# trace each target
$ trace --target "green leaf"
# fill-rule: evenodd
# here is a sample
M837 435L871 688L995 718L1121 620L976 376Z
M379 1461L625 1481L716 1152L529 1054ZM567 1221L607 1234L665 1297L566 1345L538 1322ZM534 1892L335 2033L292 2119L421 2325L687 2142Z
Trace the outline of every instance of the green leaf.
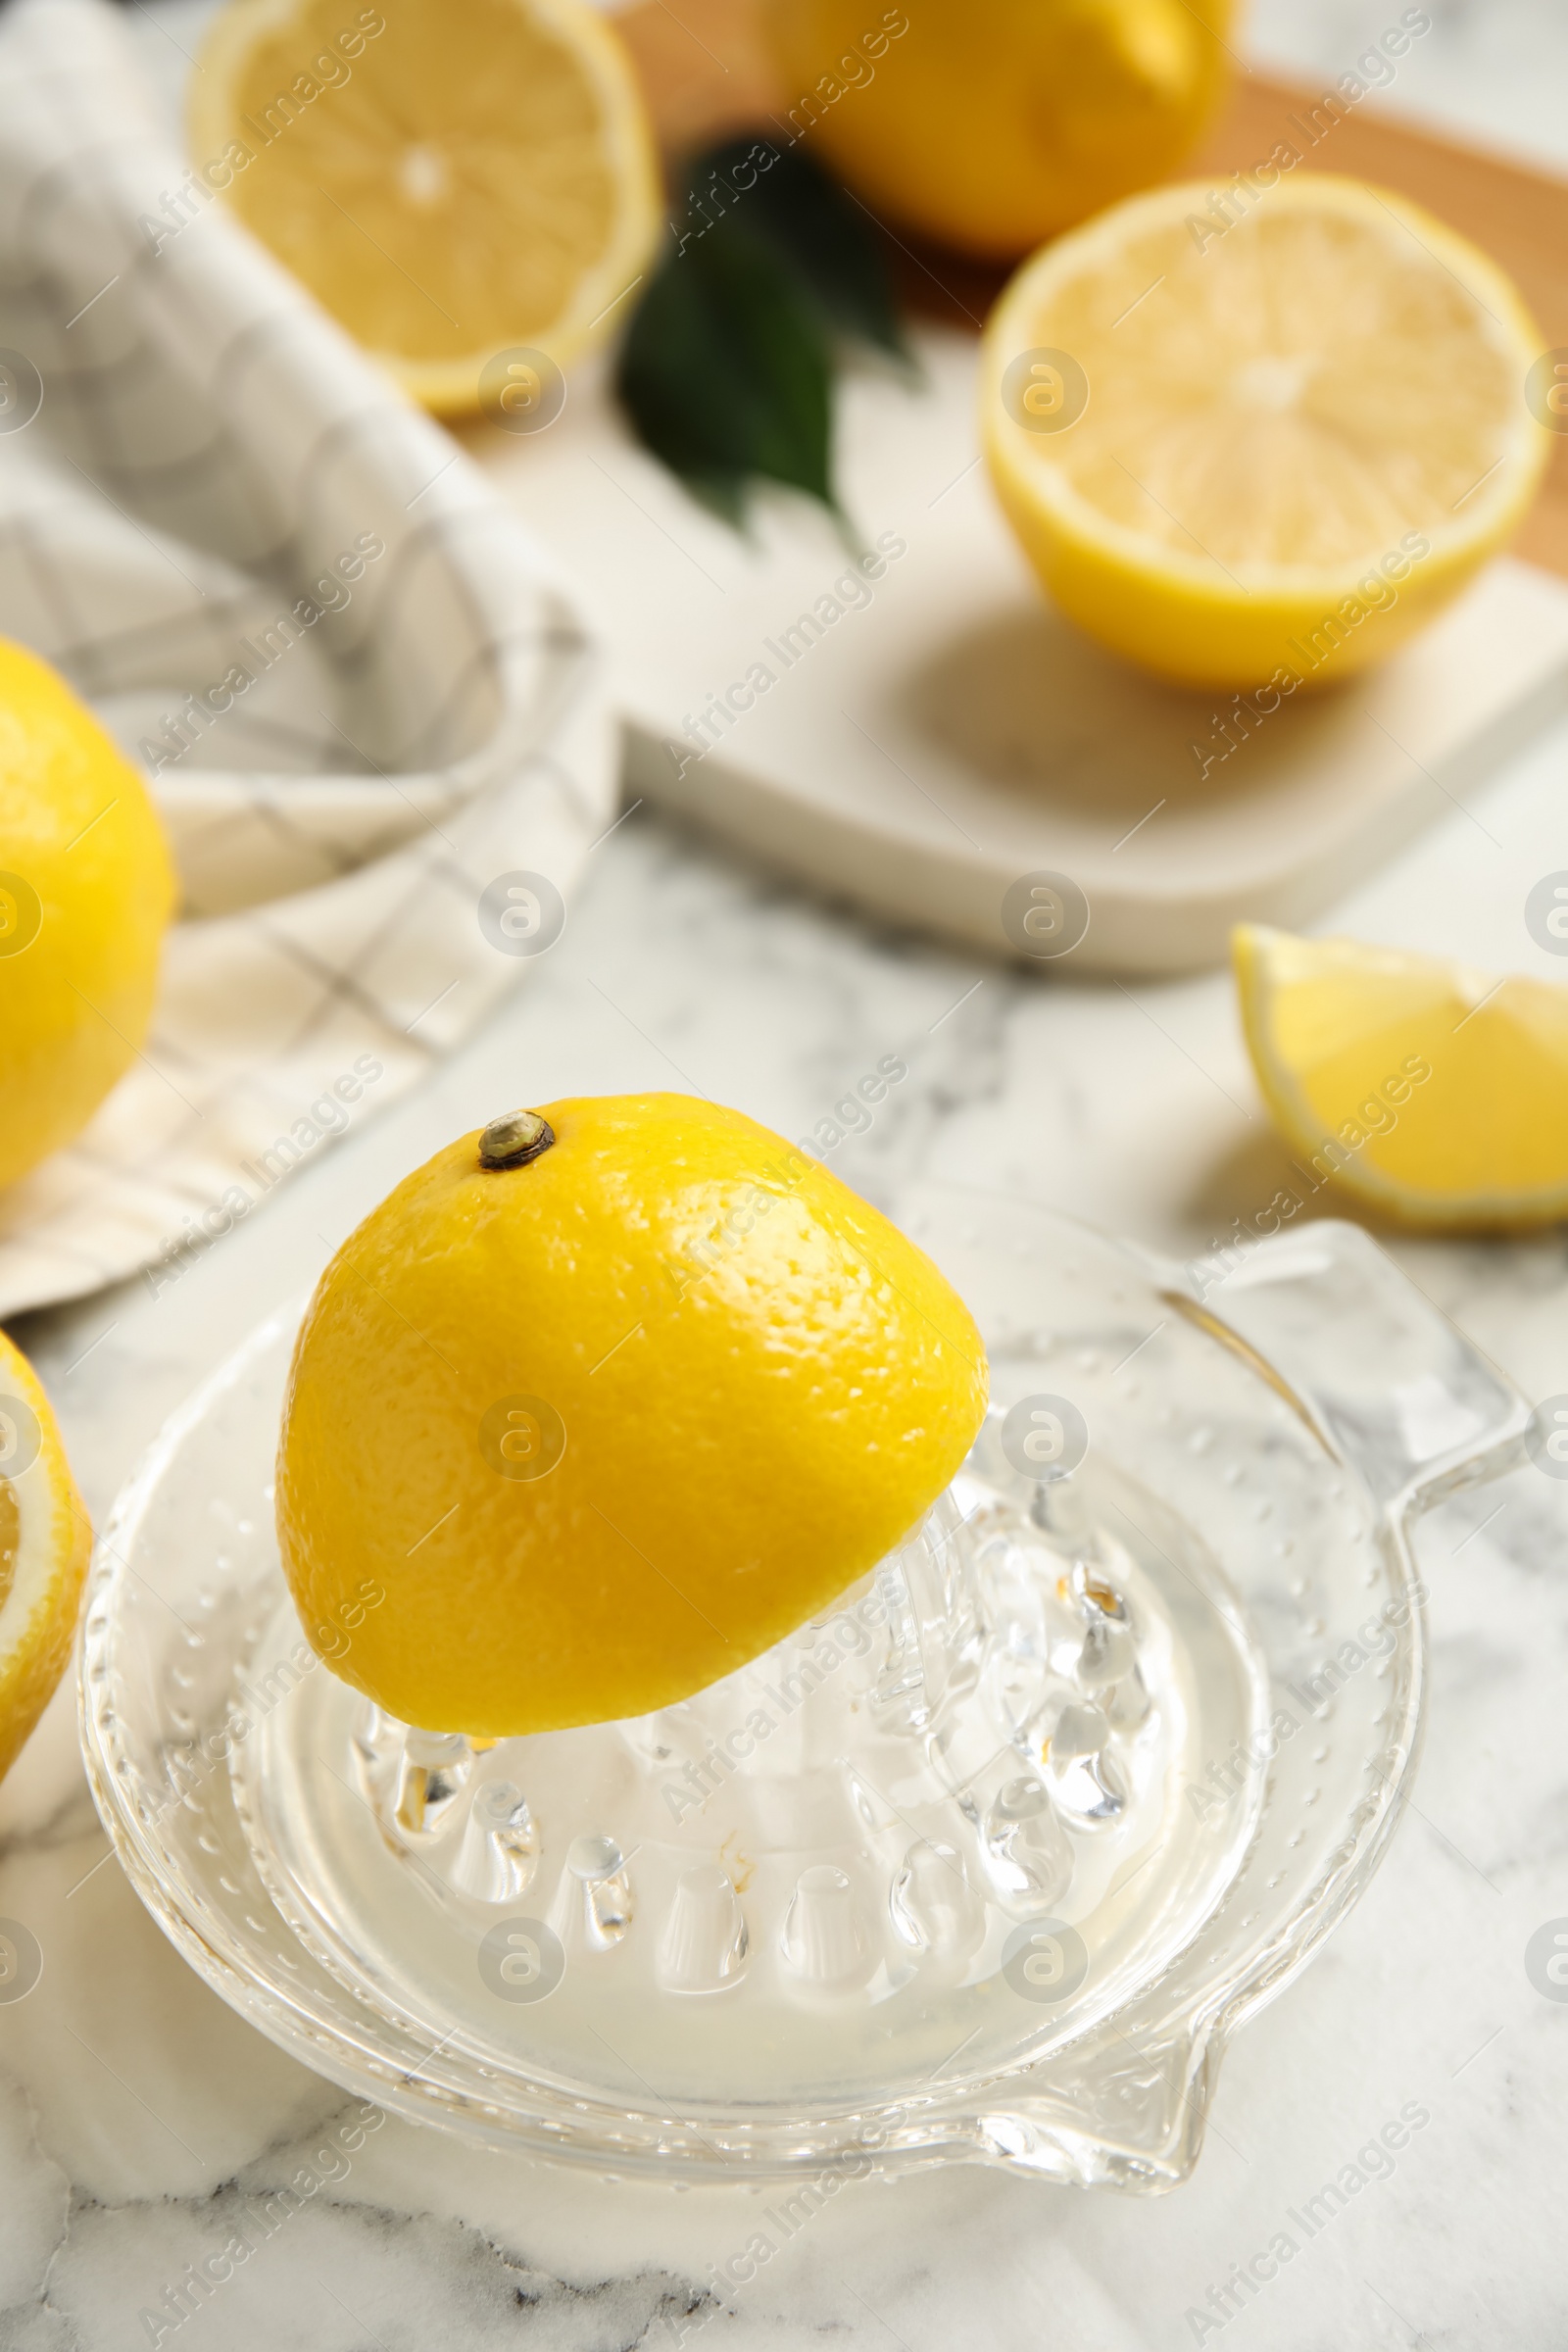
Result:
M617 370L616 390L641 440L699 498L738 524L751 481L764 477L807 492L842 519L830 473L832 348L834 337L854 337L910 366L881 251L862 213L805 152L744 137L724 142L695 159L687 174L685 218L673 224L674 249L654 276L632 320Z
M739 230L768 244L790 265L833 330L865 341L906 364L908 358L884 259L864 212L800 148L779 149L767 140L739 138L722 143L696 159L687 171L688 216L677 231L688 254L696 243L722 240Z
M655 275L631 322L619 361L615 388L642 441L692 492L734 522L742 517L748 482L760 475L805 492L837 513L830 472L831 402L830 353L821 321L794 271L771 245L734 226L672 252Z

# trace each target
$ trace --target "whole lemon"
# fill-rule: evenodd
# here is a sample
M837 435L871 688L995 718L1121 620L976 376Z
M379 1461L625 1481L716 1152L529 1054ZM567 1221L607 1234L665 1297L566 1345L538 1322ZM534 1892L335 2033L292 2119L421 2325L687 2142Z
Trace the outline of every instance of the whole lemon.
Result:
M1227 85L1226 35L1235 0L908 0L881 10L861 0L766 0L766 24L775 61L785 82L781 115L869 204L955 247L1000 261L1015 257L1127 193L1166 176L1193 147Z
M0 639L0 1186L13 1182L76 1134L134 1058L146 1036L155 993L161 944L175 900L172 870L160 822L141 778L51 665L21 646Z
M744 1115L683 1096L564 1099L460 1139L404 1181L347 1241L318 1283L295 1348L278 1459L277 1523L283 1565L309 1640L340 1674L399 1718L429 1729L504 1737L644 1713L686 1697L759 1654L831 1601L916 1524L964 1457L986 1409L983 1345L963 1304L918 1249L830 1173Z

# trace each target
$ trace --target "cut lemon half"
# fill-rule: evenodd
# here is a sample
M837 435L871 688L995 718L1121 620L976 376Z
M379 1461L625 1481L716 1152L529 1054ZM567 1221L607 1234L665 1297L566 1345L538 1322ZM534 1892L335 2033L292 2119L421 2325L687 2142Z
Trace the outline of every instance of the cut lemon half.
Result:
M9 1769L50 1698L69 1658L91 1543L90 1524L74 1484L50 1403L26 1360L0 1332L0 1777Z
M1234 933L1233 956L1245 1032L1260 1089L1310 1191L1327 1184L1408 1226L1451 1229L1518 1228L1568 1216L1568 991L1520 976L1502 979L1472 967L1348 940L1308 940L1248 925Z
M424 406L445 415L481 408L480 373L502 355L542 353L559 369L611 318L645 268L662 211L654 150L630 64L618 38L583 0L406 0L357 10L339 0L232 0L214 23L192 82L189 128L197 184L224 193L242 220L368 350L382 360Z
M986 331L982 372L983 442L998 495L1048 593L1087 631L1121 655L1175 680L1237 689L1337 678L1384 658L1442 609L1517 527L1536 490L1550 439L1525 403L1525 378L1544 342L1512 283L1483 253L1403 199L1354 180L1314 173L1283 177L1277 161L1224 188L1180 184L1124 202L1031 259L1006 288Z
M684 1701L820 1614L921 1520L966 1456L987 1408L985 1349L965 1306L919 1249L822 1166L740 1113L687 1096L569 1098L506 1115L437 1153L371 1212L321 1276L295 1349L278 1456L277 1526L284 1570L308 1638L336 1672L404 1722L496 1739L647 1714Z
M1169 175L1188 155L1228 85L1227 46L1237 0L923 0L912 17L894 11L868 22L864 0L765 0L760 16L786 88L790 131L809 130L814 149L880 215L886 211L948 245L1007 263L1128 192ZM854 105L821 104L828 88L841 97L853 75ZM885 57L883 70L865 73L861 58Z

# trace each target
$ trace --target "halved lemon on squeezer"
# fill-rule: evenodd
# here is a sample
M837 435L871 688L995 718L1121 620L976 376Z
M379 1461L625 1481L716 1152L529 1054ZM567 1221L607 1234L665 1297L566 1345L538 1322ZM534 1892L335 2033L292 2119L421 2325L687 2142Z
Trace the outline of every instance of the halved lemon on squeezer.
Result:
M337 1673L406 1724L493 1739L644 1714L686 1698L758 1656L836 1598L913 1529L966 1456L987 1408L986 1355L969 1312L922 1251L823 1167L742 1114L680 1095L569 1099L507 1116L446 1148L400 1185L347 1242L322 1276L295 1347L276 1480L282 1564L307 1633Z

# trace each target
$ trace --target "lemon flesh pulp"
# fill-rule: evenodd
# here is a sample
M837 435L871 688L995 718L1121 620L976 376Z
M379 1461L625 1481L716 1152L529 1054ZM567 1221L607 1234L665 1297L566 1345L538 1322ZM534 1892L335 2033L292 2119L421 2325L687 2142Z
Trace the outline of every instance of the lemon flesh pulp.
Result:
M1407 1225L1455 1229L1509 1228L1553 1221L1568 1213L1568 991L1524 978L1504 979L1457 964L1342 940L1303 940L1254 926L1237 932L1234 955L1245 1030L1260 1088L1303 1173Z
M174 881L161 825L141 779L59 674L30 652L0 640L0 1186L11 1183L75 1135L134 1059L150 1025L163 937L174 901Z
M322 1276L296 1347L279 1457L277 1514L283 1562L308 1637L338 1672L405 1722L496 1737L642 1714L686 1697L759 1654L835 1598L916 1524L965 1455L986 1407L985 1354L968 1312L922 1252L827 1171L744 1116L678 1096L575 1099L540 1106L556 1141L524 1166L485 1169L470 1135L434 1156L365 1221Z
M1129 202L1035 258L1007 289L987 330L982 376L985 448L1001 502L1047 589L1073 618L1116 652L1179 680L1235 687L1322 682L1385 658L1451 599L1515 527L1535 492L1549 443L1519 392L1541 339L1512 286L1485 256L1404 201L1352 181L1306 173L1259 190L1225 226L1201 184L1166 189ZM1033 413L1022 403L1031 358L1043 373Z
M591 336L641 270L657 229L659 206L652 149L629 66L614 34L576 0L466 0L461 12L423 0L349 13L328 0L240 0L217 19L191 93L191 146L198 169L219 158L220 183L241 217L361 343L378 355L433 409L457 413L478 407L480 369L507 350L541 349L560 367Z
M91 1528L71 1476L50 1403L25 1359L0 1332L0 1778L9 1770L53 1692L70 1656L81 1589L91 1548Z

